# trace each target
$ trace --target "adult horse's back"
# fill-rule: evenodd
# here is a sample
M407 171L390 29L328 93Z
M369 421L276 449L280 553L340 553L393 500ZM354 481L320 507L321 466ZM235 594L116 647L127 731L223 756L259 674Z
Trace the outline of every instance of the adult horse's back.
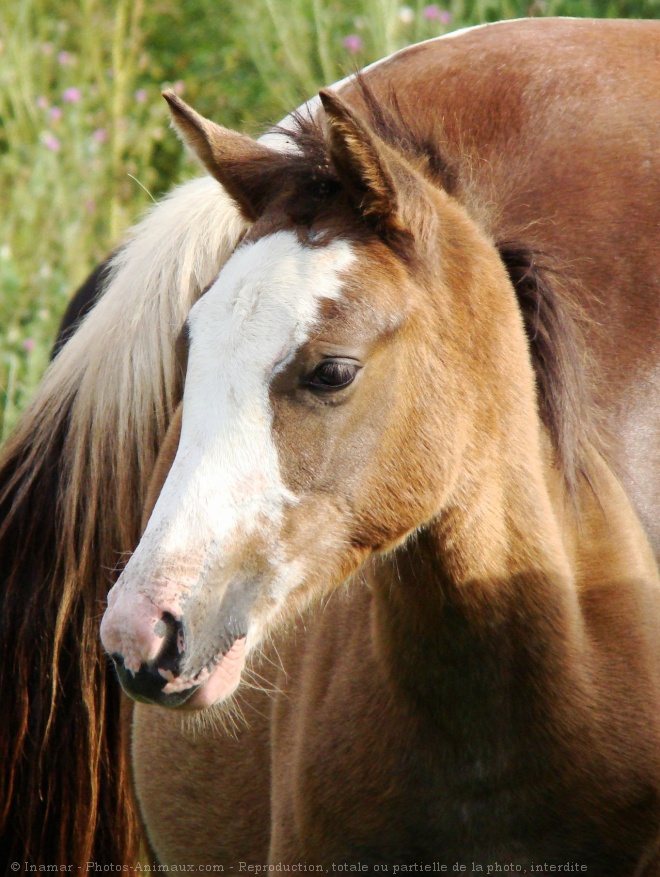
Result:
M581 493L583 450L594 438L593 423L605 421L609 459L629 492L651 540L658 544L658 316L660 184L658 170L659 25L653 22L545 21L502 23L413 47L370 69L364 79L375 100L367 112L365 91L349 83L339 89L343 101L378 129L377 106L398 105L400 113L384 114L379 133L395 154L429 163L423 172L460 204L477 228L498 245L525 319L536 375L540 412L569 489ZM107 587L98 570L113 567L119 554L135 548L146 484L179 396L173 342L193 301L214 277L249 221L228 204L214 183L184 190L166 209L159 208L123 254L103 301L57 360L33 408L3 457L3 653L17 656L3 665L2 694L7 711L3 773L6 824L16 859L46 860L54 854L79 860L127 857L128 824L122 825L126 789L113 695L105 696L104 665L93 644L98 604ZM354 763L350 736L334 735L332 724L301 740L317 708L320 681L341 680L340 699L369 706L369 691L349 692L369 630L353 621L356 610L372 611L368 591L358 588L352 604L335 595L325 615L309 619L307 649L282 646L289 676L275 681L295 699L275 701L275 812L269 814L269 718L251 717L253 732L226 746L201 732L192 739L180 731L178 717L139 707L136 742L139 788L151 835L161 856L184 862L242 855L241 843L256 842L249 855L257 861L291 848L295 826L311 824L347 837L340 813L345 801L332 791L322 819L301 793L313 772L313 746L326 740L345 767ZM638 644L640 684L629 689L630 703L657 702L649 643L634 625L631 643ZM648 753L649 737L638 741L649 775L646 798L636 789L641 838L657 813L656 756ZM428 848L429 822L415 809L401 824L417 833L401 859ZM401 785L418 778L421 801L429 777L403 753ZM585 348L571 334L573 300L584 313ZM70 771L62 741L71 732L81 743L78 760ZM75 811L80 797L93 806L93 819L82 825ZM249 806L258 806L262 821L255 833L244 819ZM178 444L174 433L163 456L162 482ZM598 405L590 405L579 380L585 371ZM377 715L365 711L355 724L372 731ZM327 650L331 631L342 632L330 654L342 658L330 665ZM206 812L210 794L215 796L217 831ZM224 175L222 181L239 201L244 194ZM387 130L387 119L400 115L406 126ZM108 380L103 368L112 359L116 379ZM397 790L390 776L376 793ZM604 611L617 615L617 603L604 600ZM169 827L182 811L185 830ZM648 620L655 637L658 619L653 609ZM380 740L398 739L391 727ZM387 838L391 825L374 826ZM630 777L629 751L622 776Z

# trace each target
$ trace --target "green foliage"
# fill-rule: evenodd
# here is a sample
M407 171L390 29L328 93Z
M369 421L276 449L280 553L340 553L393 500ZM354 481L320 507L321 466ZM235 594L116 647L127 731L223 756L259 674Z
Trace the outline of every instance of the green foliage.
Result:
M526 15L552 15L658 17L660 0L451 0L438 4L385 0L120 0L4 0L0 6L0 437L7 434L28 400L47 363L49 348L67 299L86 273L114 247L128 225L136 220L154 198L197 171L170 130L160 89L172 86L205 114L228 126L255 133L277 120L317 89L402 46L470 24Z

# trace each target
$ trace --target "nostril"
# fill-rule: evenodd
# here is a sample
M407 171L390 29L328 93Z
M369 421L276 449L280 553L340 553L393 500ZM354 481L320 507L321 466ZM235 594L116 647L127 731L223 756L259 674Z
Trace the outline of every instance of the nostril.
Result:
M166 680L180 676L182 662L184 658L184 634L182 622L169 612L165 611L157 621L151 621L150 628L152 644L149 649L129 655L116 650L111 653L111 657L121 675L130 673L134 676L150 673L154 676L154 683L164 685Z
M160 620L156 624L153 631L160 637L172 638L183 637L183 633L182 622L174 617L170 612L166 611L162 613Z
M171 673L175 676L180 675L180 667L184 654L184 634L182 622L168 612L164 612L154 628L155 632L159 637L163 637L163 644L155 660L157 668Z

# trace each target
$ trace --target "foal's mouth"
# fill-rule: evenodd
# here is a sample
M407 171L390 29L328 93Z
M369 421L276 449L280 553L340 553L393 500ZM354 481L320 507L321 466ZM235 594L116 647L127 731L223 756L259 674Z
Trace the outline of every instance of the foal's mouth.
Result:
M229 645L220 651L191 679L182 676L177 676L166 670L159 670L166 683L163 688L163 693L167 698L183 694L186 698L181 705L194 709L202 709L227 698L238 685L245 662L245 637L236 636Z
M203 709L228 698L239 684L245 661L245 637L236 636L222 647L200 670L193 674L181 673L159 667L157 659L142 664L136 673L127 668L121 655L113 655L120 683L128 695L138 702L158 705L170 708Z

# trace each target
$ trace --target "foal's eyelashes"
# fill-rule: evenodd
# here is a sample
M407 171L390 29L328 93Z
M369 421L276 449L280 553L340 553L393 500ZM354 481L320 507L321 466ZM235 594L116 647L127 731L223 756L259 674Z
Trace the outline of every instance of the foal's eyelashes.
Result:
M343 389L353 383L361 367L357 362L341 358L329 358L322 361L314 370L304 382L308 388L317 392L331 392Z

